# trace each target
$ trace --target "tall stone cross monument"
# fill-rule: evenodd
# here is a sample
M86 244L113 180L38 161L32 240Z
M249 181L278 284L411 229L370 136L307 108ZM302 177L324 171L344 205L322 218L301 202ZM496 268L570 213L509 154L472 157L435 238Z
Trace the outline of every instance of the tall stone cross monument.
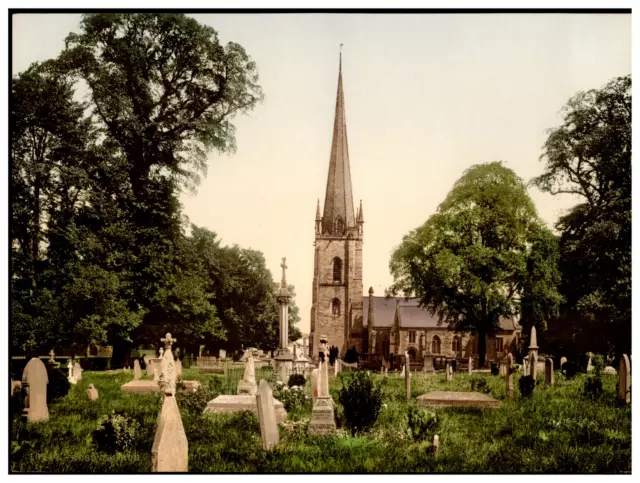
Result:
M283 375L282 378L292 369L293 361L293 356L288 348L288 308L291 298L287 288L286 275L286 269L288 268L286 264L286 257L283 257L281 265L282 271L282 278L279 292L277 298L279 305L279 347L276 353L275 357L277 373ZM288 381L282 380L286 383Z

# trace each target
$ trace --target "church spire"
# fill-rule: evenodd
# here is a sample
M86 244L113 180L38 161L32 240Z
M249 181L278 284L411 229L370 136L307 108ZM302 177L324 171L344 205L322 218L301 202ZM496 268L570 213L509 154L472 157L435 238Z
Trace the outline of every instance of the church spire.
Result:
M340 52L339 72L333 136L324 207L324 215L322 219L322 233L329 234L344 235L349 228L356 228L353 202L348 150L344 97L342 82L341 57Z

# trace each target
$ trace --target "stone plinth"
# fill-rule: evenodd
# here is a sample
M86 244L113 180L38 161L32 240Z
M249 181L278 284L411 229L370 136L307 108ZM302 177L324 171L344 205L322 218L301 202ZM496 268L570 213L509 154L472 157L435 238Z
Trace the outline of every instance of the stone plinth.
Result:
M423 394L417 398L417 404L434 407L463 407L486 408L500 408L500 401L482 393L474 392L458 392L436 391Z
M130 382L123 385L119 388L124 392L139 393L143 393L160 392L160 388L158 382L150 380L134 380ZM196 390L201 387L200 381L182 381L186 389Z
M317 399L313 408L311 420L309 426L309 432L316 435L331 434L336 431L336 425L334 415L334 407L333 400L329 397L322 397Z
M258 415L257 405L255 396L247 395L221 395L209 402L204 410L204 413L232 413L245 411L249 411ZM277 422L281 423L287 420L287 414L282 403L274 398L273 400L276 413Z

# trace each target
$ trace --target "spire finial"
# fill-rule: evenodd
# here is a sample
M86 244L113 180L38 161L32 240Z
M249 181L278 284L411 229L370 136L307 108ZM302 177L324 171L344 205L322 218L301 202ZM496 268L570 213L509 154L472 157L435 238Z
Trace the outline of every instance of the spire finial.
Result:
M339 47L340 49L340 53L339 70L341 73L341 67L342 51L343 43L341 43Z

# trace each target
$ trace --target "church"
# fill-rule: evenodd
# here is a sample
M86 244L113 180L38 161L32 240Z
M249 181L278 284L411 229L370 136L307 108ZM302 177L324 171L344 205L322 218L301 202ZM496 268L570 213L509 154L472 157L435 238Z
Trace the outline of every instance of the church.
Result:
M322 210L318 199L315 220L314 265L310 322L309 353L316 360L319 355L321 337L327 337L327 346L337 346L343 358L348 348L355 347L359 354L366 354L368 360L388 359L390 354L401 355L406 351L416 363L421 363L426 354L436 357L459 358L477 357L477 339L473 334L455 332L444 324L439 325L436 317L420 306L417 298L375 296L371 287L366 295L363 290L363 260L364 218L362 200L356 212L354 208L349 160L341 59L340 57L334 125L325 197ZM487 337L487 360L496 360L513 351L521 336L521 328L515 319L501 319L497 333Z

